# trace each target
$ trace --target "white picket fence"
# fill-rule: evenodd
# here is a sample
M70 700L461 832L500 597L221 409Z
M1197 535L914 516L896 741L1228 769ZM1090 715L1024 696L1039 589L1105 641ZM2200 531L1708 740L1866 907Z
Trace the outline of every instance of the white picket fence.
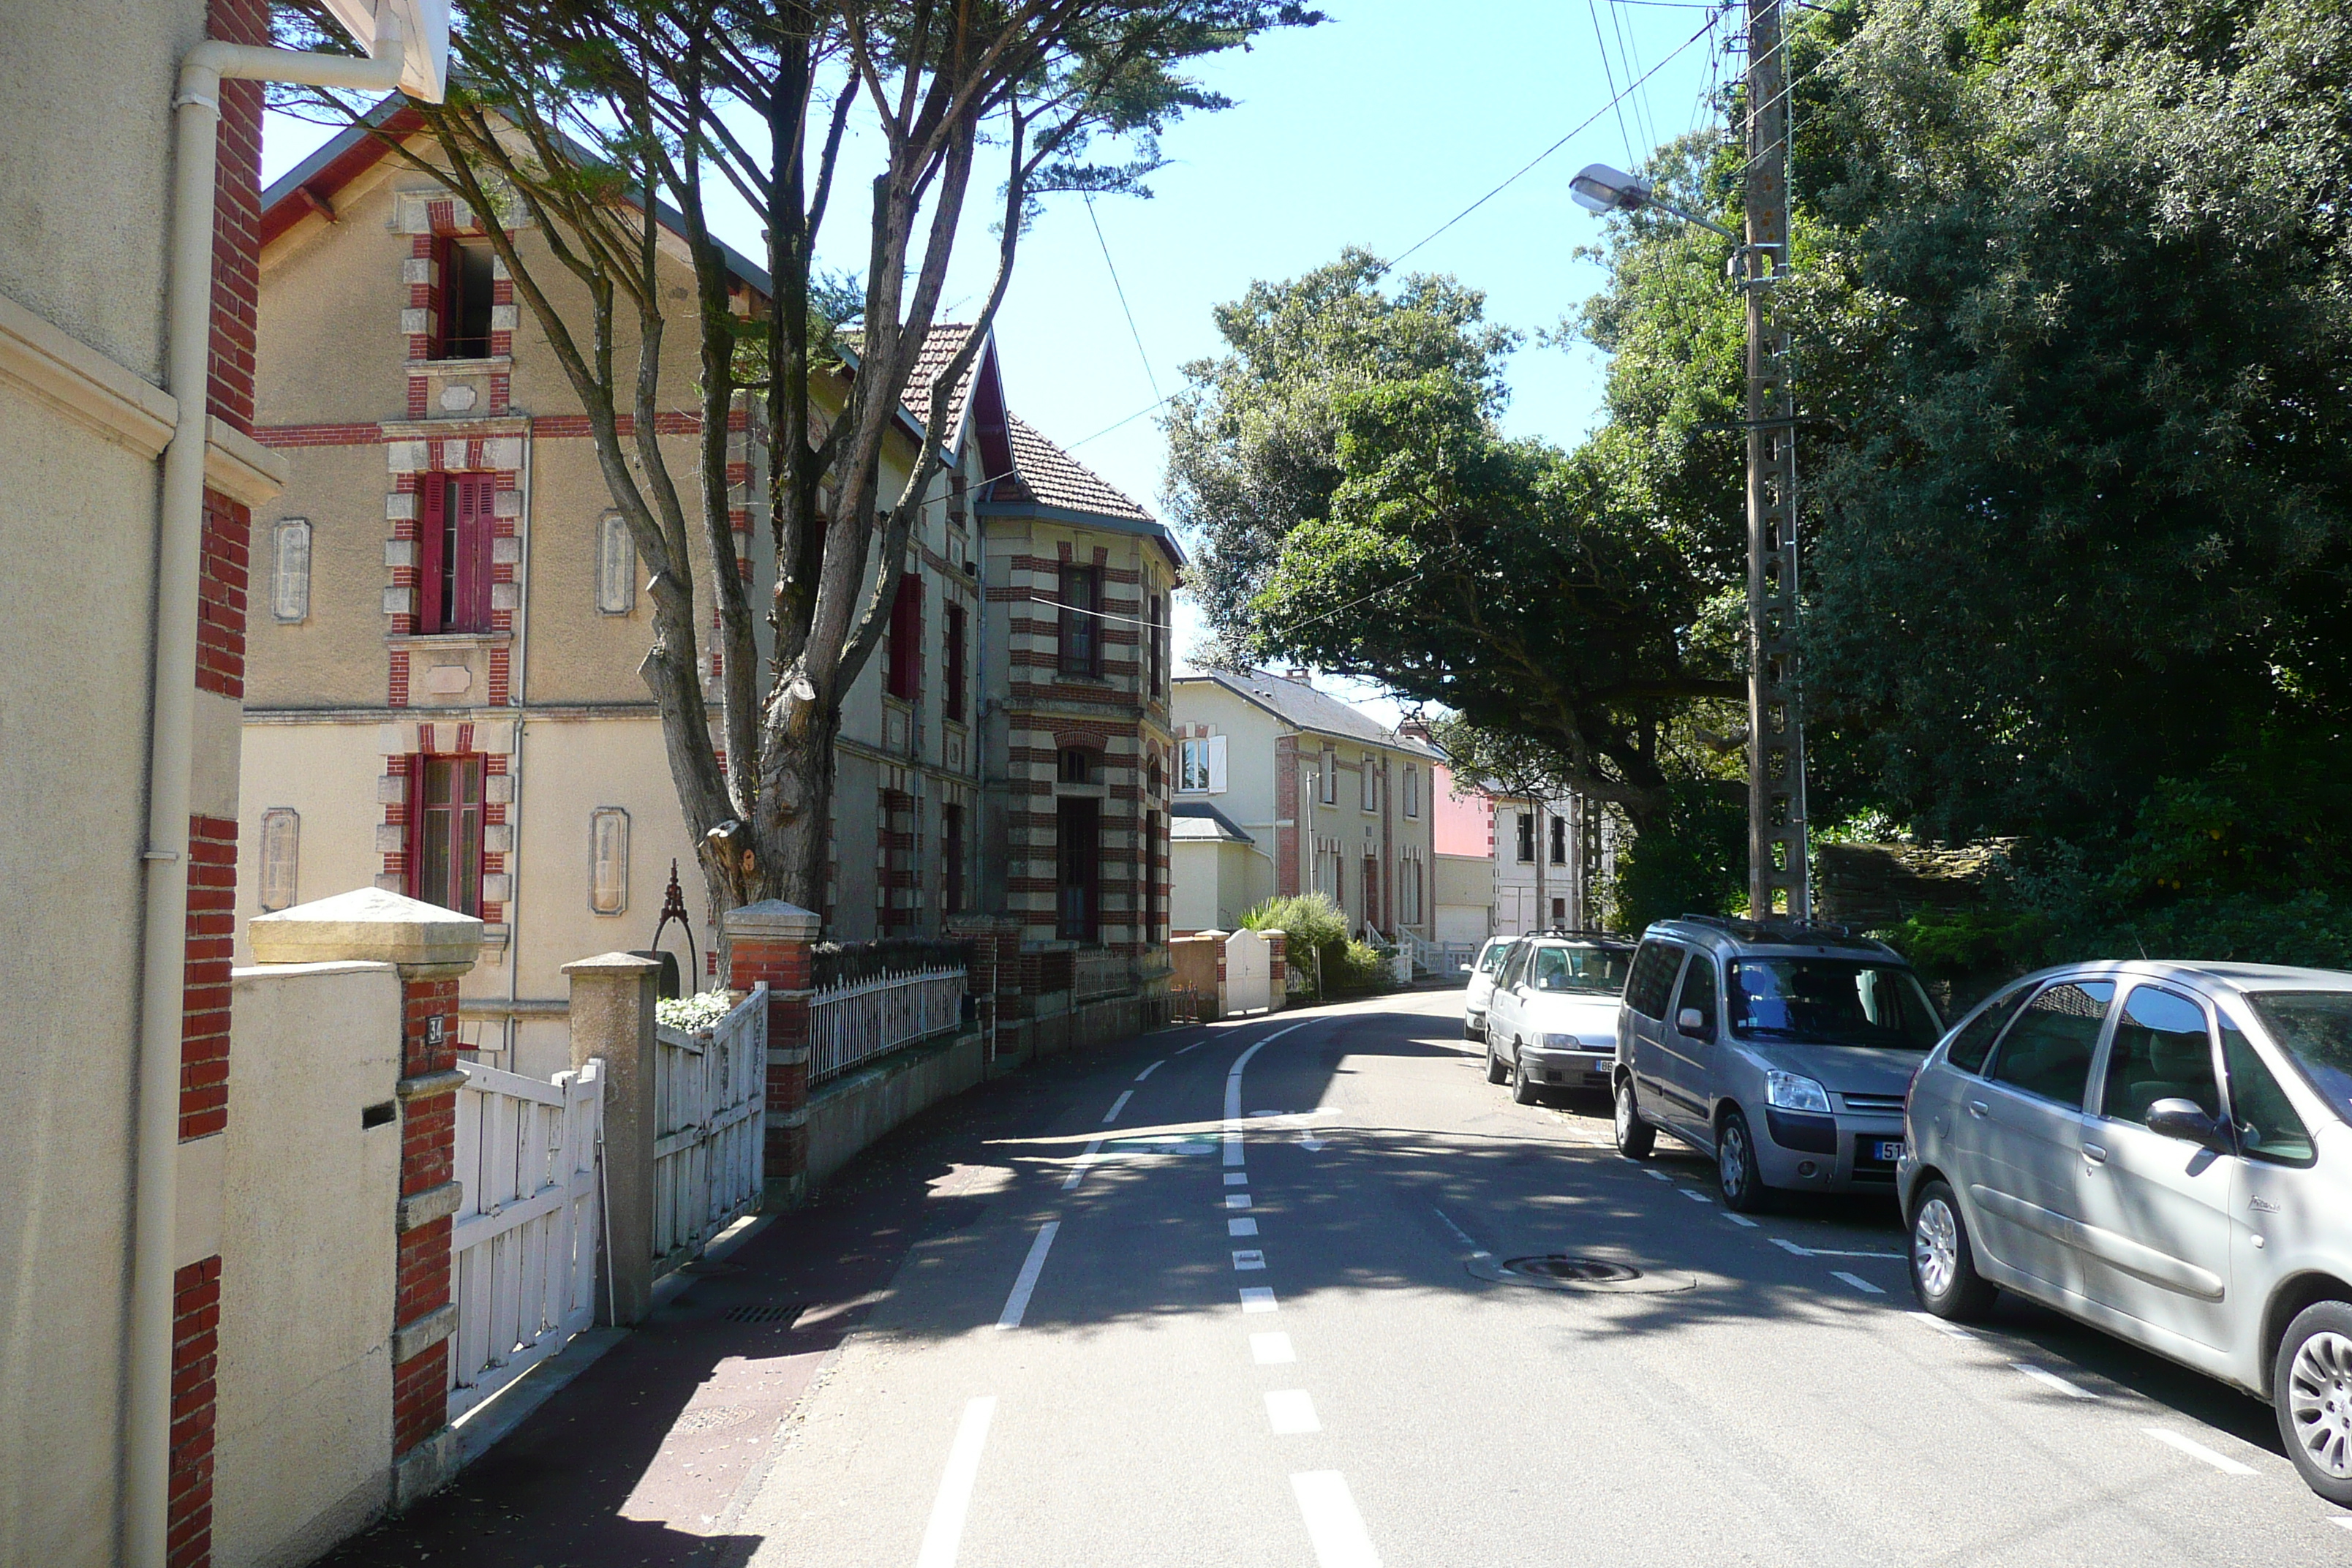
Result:
M594 1321L600 1213L597 1163L604 1084L601 1062L541 1081L471 1062L458 1065L467 1080L457 1092L456 1180L463 1185L463 1201L453 1220L451 1295L457 1314L449 1359L448 1417L454 1419L509 1384Z
M812 1087L844 1074L864 1061L955 1025L960 1019L968 974L962 966L942 966L818 990L812 1000L809 1082Z
M690 1034L665 1026L656 1031L655 1074L654 1255L657 1268L690 1261L715 1235L757 1203L763 1186L768 989L762 983L710 1030Z

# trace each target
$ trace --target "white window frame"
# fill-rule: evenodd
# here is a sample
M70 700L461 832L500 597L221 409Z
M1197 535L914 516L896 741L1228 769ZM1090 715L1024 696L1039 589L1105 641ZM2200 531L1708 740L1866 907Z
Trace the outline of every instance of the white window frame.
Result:
M1403 815L1409 818L1418 818L1420 812L1419 770L1416 763L1409 763L1404 767L1404 792Z
M273 526L272 585L271 606L274 618L280 623L298 623L308 619L312 552L312 529L307 518L282 519Z
M1378 810L1377 763L1374 755L1367 752L1362 758L1360 777L1360 808L1366 813Z
M1227 762L1228 738L1220 734L1185 739L1180 742L1177 794L1224 794L1228 786Z
M298 901L299 840L299 815L290 807L272 807L263 813L257 839L259 861L257 889L263 911L273 911L289 908Z
M625 519L618 510L606 510L598 521L596 572L597 609L606 616L628 616L635 610L638 555Z
M1319 795L1321 805L1335 805L1338 798L1337 770L1337 759L1335 748L1326 745L1321 752L1321 775Z
M630 818L625 807L604 806L592 810L588 847L588 903L592 914L613 917L625 912L628 901Z

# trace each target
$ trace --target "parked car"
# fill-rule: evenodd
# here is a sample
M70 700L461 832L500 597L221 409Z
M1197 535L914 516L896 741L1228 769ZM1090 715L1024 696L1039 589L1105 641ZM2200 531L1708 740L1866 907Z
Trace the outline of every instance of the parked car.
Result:
M1464 966L1467 975L1463 1037L1471 1039L1484 1039L1488 1005L1499 973L1518 937L1499 936L1488 939L1473 962Z
M1633 960L1618 1022L1612 1073L1616 1146L1628 1158L1649 1158L1660 1130L1714 1157L1726 1206L1745 1213L1768 1206L1777 1190L1894 1192L1904 1138L1903 1110L1908 1081L1943 1030L1938 1015L1911 968L1890 947L1829 927L1786 921L1752 922L1688 917L1650 926Z
M1485 1024L1488 1082L1510 1082L1517 1102L1532 1103L1545 1088L1585 1088L1606 1090L1615 1048L1616 1016L1633 950L1629 941L1588 933L1539 933L1519 941L1511 950L1494 986Z
M2352 974L2251 964L2127 963L2078 964L2027 976L1977 1007L1927 1060L1909 1097L1908 1151L1899 1168L1916 1294L1927 1311L1954 1320L1980 1315L2000 1288L2014 1291L2271 1401L2287 1452L2314 1491L2352 1508Z

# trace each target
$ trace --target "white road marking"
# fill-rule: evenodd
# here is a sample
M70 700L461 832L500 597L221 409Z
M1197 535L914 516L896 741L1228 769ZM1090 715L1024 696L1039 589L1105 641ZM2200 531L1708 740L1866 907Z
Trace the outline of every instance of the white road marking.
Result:
M954 1568L980 1461L997 1399L984 1395L969 1401L961 1420L917 1561L917 1568Z
M2074 1398L2084 1400L2097 1400L2097 1394L2035 1364L2014 1361L2011 1365L2014 1370L2042 1384Z
M1335 1471L1292 1473L1290 1479L1315 1552L1318 1568L1380 1568L1380 1559L1370 1540L1342 1474Z
M1066 1192L1076 1188L1080 1184L1087 1168L1097 1159L1104 1140L1097 1138L1089 1142L1062 1184L1062 1190Z
M1239 1289L1241 1310L1245 1313L1272 1312L1279 1310L1274 1292L1270 1288L1251 1287Z
M1225 1206L1229 1208L1244 1209L1251 1206L1250 1194L1245 1192L1226 1194L1224 1201Z
M2144 1429L2148 1436L2183 1453L2199 1459L2228 1475L2252 1475L2256 1473L2253 1468L2206 1447L2182 1435L2159 1427L2151 1426ZM2352 1521L2338 1519L2338 1523L2352 1529Z
M1287 1113L1276 1110L1257 1110L1248 1113L1251 1118L1255 1119L1269 1118L1284 1116Z
M1134 1090L1129 1089L1121 1092L1106 1113L1102 1120L1105 1124L1115 1121L1118 1115L1132 1097Z
M1732 1223L1745 1228L1759 1228L1759 1222L1741 1215L1727 1212L1724 1216Z
M1492 1254L1477 1247L1477 1242L1440 1210L1432 1208L1443 1223L1465 1246L1473 1249L1471 1257L1480 1258L1488 1258Z
M1242 1134L1237 1131L1228 1131L1222 1135L1223 1150L1223 1163L1227 1166L1241 1166L1244 1163L1244 1150Z
M1230 1172L1223 1173L1223 1184L1229 1186L1245 1185L1248 1178L1244 1172Z
M2337 1517L2333 1521L2336 1525L2348 1531L2352 1531L2352 1518Z
M1309 1394L1302 1390L1268 1391L1264 1396L1272 1429L1275 1435L1294 1435L1318 1432L1321 1428Z
M1951 1337L1963 1340L1974 1340L1977 1336L1967 1329L1923 1311L1910 1311L1907 1315L1936 1330Z
M1808 1248L1809 1256L1903 1261L1907 1261L1907 1254L1873 1251Z
M1316 1136L1310 1131L1303 1131L1297 1140L1298 1145L1309 1152L1319 1152L1326 1144L1327 1141Z
M1244 1217L1228 1219L1228 1237L1252 1237L1258 1235L1258 1225L1255 1218Z
M1255 1364L1264 1365L1294 1363L1297 1360L1291 1340L1286 1331L1252 1332L1250 1341Z
M1044 1224L1031 1247L1011 1291L996 1326L1002 1331L1020 1327L1059 1226L1059 1220L1052 1220Z
M1169 1058L1163 1058L1153 1062L1138 1074L1134 1081L1139 1083L1150 1078Z
M1202 1045L1207 1043L1205 1040L1194 1042L1175 1051L1172 1055L1182 1055L1198 1048Z
M1236 1249L1232 1252L1233 1268L1237 1271L1264 1270L1266 1266L1264 1254L1261 1250L1250 1249Z
M1832 1270L1832 1276L1863 1293L1872 1295L1885 1295L1885 1291L1880 1287L1854 1274L1842 1270Z
M1693 1189L1677 1188L1681 1194L1691 1200L1703 1204L1707 1204L1713 1201L1707 1194Z
M1787 1238L1775 1237L1770 1238L1771 1243L1798 1257L1807 1257L1811 1256L1811 1250Z
M1644 1173L1656 1180L1671 1183L1675 1178L1667 1173L1654 1169L1644 1169Z

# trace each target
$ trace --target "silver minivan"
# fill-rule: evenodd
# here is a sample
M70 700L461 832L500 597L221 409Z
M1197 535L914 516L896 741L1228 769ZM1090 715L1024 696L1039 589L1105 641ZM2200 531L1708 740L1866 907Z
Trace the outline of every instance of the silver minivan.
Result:
M1651 925L1635 954L1619 1016L1613 1089L1616 1147L1629 1158L1648 1158L1661 1130L1714 1157L1724 1202L1737 1212L1767 1207L1776 1191L1875 1191L1892 1195L1904 1138L1902 1116L1906 1087L1943 1026L1911 967L1888 946L1831 927L1780 921L1759 922L1686 917Z
M2311 1488L2335 1504L2352 1505L2352 973L2244 964L2141 962L2084 963L2029 975L1978 1006L1928 1058L1908 1098L1908 1150L1899 1170L1916 1294L1927 1311L1956 1320L1982 1314L1998 1288L2014 1291L2271 1401L2286 1449Z

